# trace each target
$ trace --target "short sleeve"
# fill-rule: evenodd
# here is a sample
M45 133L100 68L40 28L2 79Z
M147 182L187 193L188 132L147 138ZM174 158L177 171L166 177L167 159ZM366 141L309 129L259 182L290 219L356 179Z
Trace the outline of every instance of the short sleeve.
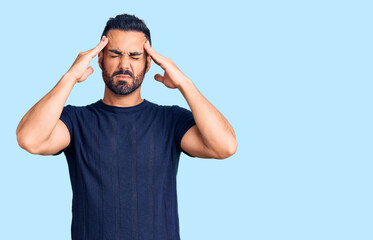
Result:
M60 154L70 147L72 139L73 139L73 128L72 119L74 107L70 105L68 105L64 107L60 117L60 120L65 124L68 129L70 136L70 144L65 148L58 152L58 153L52 155L58 155Z
M194 125L196 124L193 115L191 111L181 107L174 105L172 107L174 116L175 126L175 140L177 148L177 149L191 157L195 157L193 156L192 156L186 152L181 148L181 141L186 132Z

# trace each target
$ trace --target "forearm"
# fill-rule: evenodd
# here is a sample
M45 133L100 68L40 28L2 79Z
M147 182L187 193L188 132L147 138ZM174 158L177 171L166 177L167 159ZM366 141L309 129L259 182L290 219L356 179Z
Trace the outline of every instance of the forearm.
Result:
M28 111L22 119L19 124L16 131L18 144L22 147L30 147L37 146L46 141L52 132L58 121L66 101L76 81L68 75L66 73L59 81L53 89L47 94Z
M237 143L235 133L232 127L223 115L201 94L193 83L189 78L185 78L185 80L181 82L180 86L178 88L186 100L193 114L198 129L201 134L204 144L209 148L213 150L218 153L223 152L234 153L237 147Z

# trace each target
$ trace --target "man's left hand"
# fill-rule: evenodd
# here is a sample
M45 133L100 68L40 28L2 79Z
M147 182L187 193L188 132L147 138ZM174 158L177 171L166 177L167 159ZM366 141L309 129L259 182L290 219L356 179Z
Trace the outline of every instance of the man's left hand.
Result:
M162 82L166 87L174 89L174 88L178 88L181 86L182 82L187 80L188 79L182 72L175 64L172 60L161 55L154 50L150 45L149 41L148 41L144 44L144 48L151 57L156 64L158 65L165 71L163 76L160 74L156 74L154 77L156 81Z

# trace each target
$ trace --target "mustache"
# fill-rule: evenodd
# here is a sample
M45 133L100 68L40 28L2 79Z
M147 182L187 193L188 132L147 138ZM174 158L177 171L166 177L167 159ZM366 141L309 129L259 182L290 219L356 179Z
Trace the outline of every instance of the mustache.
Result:
M132 77L133 78L134 78L133 74L128 70L122 71L124 70L120 70L120 71L114 73L112 77L116 76L117 75L128 75Z

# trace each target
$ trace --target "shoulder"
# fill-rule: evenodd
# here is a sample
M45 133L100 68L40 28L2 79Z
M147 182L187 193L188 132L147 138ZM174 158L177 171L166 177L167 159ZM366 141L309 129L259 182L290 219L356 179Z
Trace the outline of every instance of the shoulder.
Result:
M169 126L174 125L178 122L182 121L182 122L190 119L193 118L192 112L188 109L179 105L173 104L163 105L150 102L149 103L150 108L148 108L147 114L149 114L155 117L156 118L169 123Z
M146 110L156 111L154 112L165 114L171 114L175 111L175 107L179 107L175 105L168 105L156 103L148 101L147 100L148 104L148 109Z
M172 105L171 107L170 105L170 110L175 117L176 118L180 118L180 117L182 118L191 117L193 116L191 110L188 109L184 107L176 105Z
M83 106L79 106L71 104L69 104L65 105L63 109L60 117L63 122L67 122L63 120L70 119L70 121L78 120L82 118L84 118L91 113L94 112L97 107L96 108L95 103L94 103L87 105Z
M192 116L192 112L188 109L185 107L184 107L177 105L164 105L162 107L167 114L174 120L178 120L180 118L184 118Z
M65 109L69 111L73 111L77 112L84 111L89 111L95 109L97 109L98 105L97 103L99 102L95 102L87 105L78 105L68 104L64 106L64 110Z
M154 108L162 109L168 111L174 112L181 111L191 111L189 110L185 107L174 104L166 104L168 105L159 104L148 101L149 105L153 107Z

